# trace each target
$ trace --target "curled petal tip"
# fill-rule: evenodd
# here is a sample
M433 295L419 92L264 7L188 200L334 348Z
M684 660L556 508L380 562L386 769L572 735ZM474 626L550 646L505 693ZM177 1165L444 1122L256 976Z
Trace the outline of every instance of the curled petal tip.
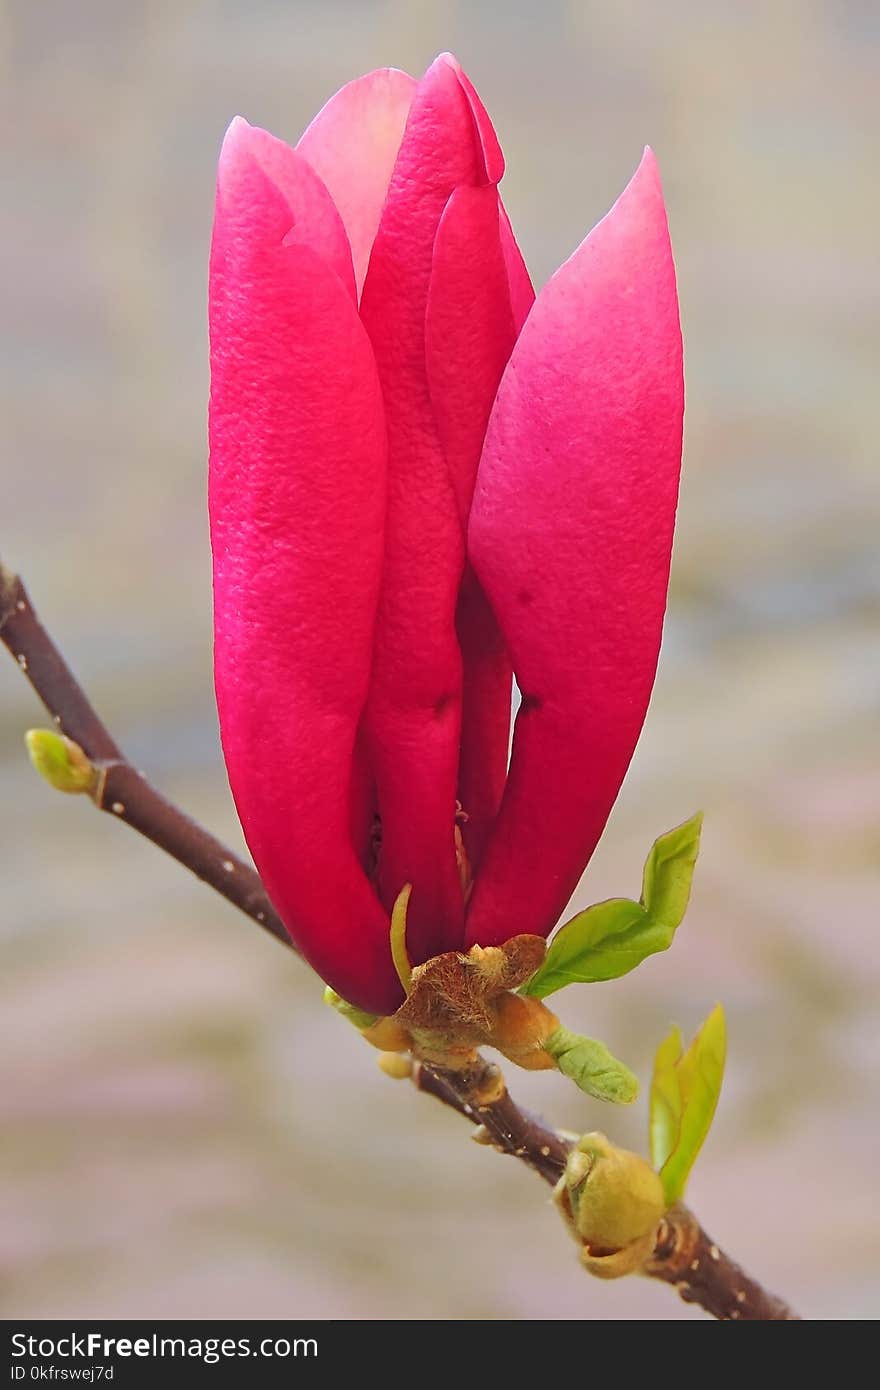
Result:
M215 225L215 248L229 247L237 240L240 251L255 252L258 246L309 245L336 272L354 298L355 282L350 245L342 219L323 180L298 151L260 126L253 126L240 116L231 121L221 151L217 176L218 198Z
M452 53L443 51L426 70L424 81L433 74L438 74L445 69L455 77L468 103L481 149L485 181L496 184L501 180L505 167L503 154L494 128L481 99L457 58Z
M460 85L468 101L481 146L486 179L490 183L495 184L499 183L505 171L505 163L503 153L496 133L480 97L467 75L457 64L456 73Z
M232 157L247 148L248 141L253 129L250 123L241 115L236 115L230 122L224 134L219 157L221 167Z
M655 153L650 145L645 145L641 157L630 179L619 198L618 203L632 193L637 193L641 190L654 193L662 204L663 199L662 184L659 166Z
M631 181L641 177L650 177L659 184L660 180L659 166L655 153L650 145L645 145L641 158Z
M241 132L251 129L250 124L245 117L240 114L236 114L230 121L225 133L223 144L235 138Z
M253 125L240 115L236 115L229 124L223 137L218 162L218 186L222 189L224 185L230 185L241 177L248 163L252 161L260 165L260 150L263 143L272 141L274 137L260 127Z
M658 215L661 222L665 223L665 206L658 162L651 146L645 145L639 162L626 185L608 211L585 240L585 244L607 223L609 228L618 214L630 215L638 208L643 208L656 228Z

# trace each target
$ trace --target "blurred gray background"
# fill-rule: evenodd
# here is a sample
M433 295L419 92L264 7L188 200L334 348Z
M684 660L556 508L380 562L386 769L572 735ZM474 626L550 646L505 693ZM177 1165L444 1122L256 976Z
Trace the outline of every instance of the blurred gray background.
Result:
M877 441L877 84L880 19L871 1L635 4L405 0L9 0L2 5L3 471L0 552L24 573L40 610L133 760L218 833L240 843L220 758L211 685L209 563L205 509L206 266L216 150L236 111L292 140L337 86L377 64L421 71L440 48L456 51L493 113L507 155L506 200L537 283L542 283L616 197L649 141L661 162L680 277L688 372L686 463L667 634L655 698L636 761L578 901L635 893L651 839L702 805L708 814L692 905L673 950L622 981L563 995L566 1023L602 1037L647 1078L653 1048L674 1019L690 1032L719 997L729 1009L730 1066L717 1123L689 1191L713 1236L812 1317L865 1318L878 1312L876 1149L878 1038L875 1029L880 831L880 576ZM693 1318L665 1286L590 1281L533 1175L470 1143L460 1119L381 1074L363 1043L321 1005L319 989L294 958L130 832L44 787L25 764L21 733L43 716L6 656L0 668L0 1072L0 1276L6 1317ZM516 1090L559 1123L644 1147L645 1104L611 1114L557 1078L516 1076Z

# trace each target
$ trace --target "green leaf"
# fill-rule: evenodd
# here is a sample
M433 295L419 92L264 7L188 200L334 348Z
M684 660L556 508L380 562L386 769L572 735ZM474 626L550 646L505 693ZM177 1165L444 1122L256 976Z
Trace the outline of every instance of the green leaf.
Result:
M612 1055L601 1041L576 1034L561 1026L544 1041L544 1048L556 1061L560 1071L574 1081L581 1090L597 1099L623 1104L628 1104L635 1100L638 1093L638 1081L630 1069Z
M723 1079L726 1051L726 1026L723 1008L719 1003L712 1011L685 1051L678 1028L674 1028L657 1050L650 1094L650 1142L652 1161L660 1176L669 1206L682 1199L690 1172L708 1133L716 1110Z
M644 869L641 903L660 921L678 926L683 919L688 904L694 868L698 857L704 813L698 812L686 822L658 838L648 856Z
M642 895L639 902L627 899L612 899L595 904L571 919L554 937L542 966L522 987L521 993L542 999L568 984L600 982L618 978L636 968L647 956L668 949L685 914L700 842L703 813L698 813L688 821L655 840L644 867Z
M660 1045L656 1053L650 1093L649 1126L650 1150L653 1167L659 1173L674 1149L680 1129L681 1115L681 1097L678 1074L676 1068L682 1054L682 1043L680 1031L674 1026L670 1033Z

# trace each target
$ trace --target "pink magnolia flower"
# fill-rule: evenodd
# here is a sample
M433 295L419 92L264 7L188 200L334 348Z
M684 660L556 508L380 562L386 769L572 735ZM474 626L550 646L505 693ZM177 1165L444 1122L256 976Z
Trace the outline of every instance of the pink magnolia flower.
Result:
M535 298L498 191L504 160L489 117L456 60L443 54L418 82L395 70L375 71L338 91L293 148L238 119L229 127L220 158L211 268L210 514L214 560L216 686L225 759L242 826L269 894L305 957L346 999L376 1013L391 1012L403 997L389 950L389 911L404 884L412 883L406 939L413 962L474 943L497 944L522 931L547 935L561 914L605 826L644 721L659 652L677 496L683 404L681 346L674 272L658 172L650 150L617 203ZM513 672L522 695L507 769Z

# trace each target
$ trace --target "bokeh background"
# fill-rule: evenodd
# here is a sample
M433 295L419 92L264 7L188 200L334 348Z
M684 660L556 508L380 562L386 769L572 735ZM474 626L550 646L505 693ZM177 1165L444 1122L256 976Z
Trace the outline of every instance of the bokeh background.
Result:
M880 660L880 484L876 462L878 9L867 0L642 3L416 0L10 0L2 5L3 473L0 549L25 575L40 609L124 746L159 785L232 843L240 843L219 753L211 683L209 565L205 508L205 273L215 157L226 123L237 111L293 140L326 98L349 77L389 62L419 72L442 47L457 51L493 113L507 153L506 199L537 282L543 282L617 195L649 140L661 159L680 276L688 372L686 467L664 655L649 721L624 791L577 901L635 892L652 838L702 805L708 816L691 909L673 949L624 980L565 996L566 1022L602 1037L647 1077L653 1048L674 1019L691 1031L719 997L729 1010L731 1060L722 1106L689 1194L715 1237L812 1317L865 1319L878 1311L876 1166ZM381 1075L358 1037L321 1006L319 989L293 958L155 850L88 807L51 794L28 770L20 738L42 714L11 661L0 667L0 1112L0 1276L6 1317L688 1318L701 1315L646 1281L604 1286L578 1273L574 1251L533 1176L471 1143L456 1117ZM557 1078L517 1078L517 1092L572 1129L608 1126L623 1142L644 1146L645 1103L612 1115Z

